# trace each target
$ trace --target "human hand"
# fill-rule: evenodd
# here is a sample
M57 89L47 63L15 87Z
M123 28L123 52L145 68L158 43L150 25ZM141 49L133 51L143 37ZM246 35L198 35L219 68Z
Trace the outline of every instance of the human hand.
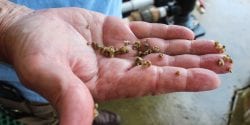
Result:
M93 119L94 101L102 101L121 98L132 97L180 91L202 91L214 89L219 85L220 81L216 73L227 73L232 66L231 60L224 60L224 65L218 65L218 61L224 58L225 54L221 53L222 48L217 46L214 41L204 40L193 40L194 37L192 32L185 28L177 26L168 26L161 24L152 24L141 22L136 22L128 24L119 19L113 17L109 17L93 12L82 9L74 8L62 8L60 9L52 9L32 12L16 21L8 27L3 37L6 53L7 61L13 64L22 82L28 87L38 92L50 101L59 113L61 125L77 125L81 124L86 125L90 125ZM119 48L124 45L125 40L133 42L139 40L146 42L151 46L157 46L166 53L161 57L155 53L147 55L143 58L152 62L151 67L134 66L137 51L132 49L131 45L128 46L129 53L117 56L113 58L107 58L91 47L89 43L96 43L107 46L113 46Z

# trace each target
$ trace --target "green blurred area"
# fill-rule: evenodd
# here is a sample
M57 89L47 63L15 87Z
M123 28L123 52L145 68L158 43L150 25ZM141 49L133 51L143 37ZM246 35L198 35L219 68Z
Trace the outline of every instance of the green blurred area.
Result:
M9 115L8 110L7 110L0 106L0 125L26 125L22 123L18 121L17 121L12 117Z

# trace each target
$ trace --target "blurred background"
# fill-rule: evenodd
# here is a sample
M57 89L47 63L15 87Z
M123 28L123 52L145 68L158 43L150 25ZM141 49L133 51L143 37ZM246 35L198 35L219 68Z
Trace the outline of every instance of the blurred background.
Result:
M150 96L141 98L118 100L110 102L101 103L99 109L106 109L114 112L120 115L122 120L122 125L250 125L250 91L248 87L250 84L250 15L250 0L131 0L125 0L122 7L124 19L128 21L143 20L141 21L180 25L188 27L194 31L198 39L212 39L220 41L221 43L225 45L228 53L234 59L234 67L231 74L220 75L222 83L218 89L212 91L195 93L173 93L157 96Z

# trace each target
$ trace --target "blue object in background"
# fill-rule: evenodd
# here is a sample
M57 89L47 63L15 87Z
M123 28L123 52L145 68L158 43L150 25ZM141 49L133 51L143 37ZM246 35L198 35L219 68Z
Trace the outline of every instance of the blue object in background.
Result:
M47 103L47 100L43 98L43 97L31 90L27 88L23 85L21 84L15 71L12 67L12 66L9 65L5 63L1 63L0 61L0 80L3 81L8 81L5 83L7 83L16 88L19 90L24 98L32 102Z
M28 7L36 10L41 9L50 8L69 7L78 7L87 9L102 13L106 15L121 17L121 7L122 1L120 0L10 0L13 2L19 4L24 5Z

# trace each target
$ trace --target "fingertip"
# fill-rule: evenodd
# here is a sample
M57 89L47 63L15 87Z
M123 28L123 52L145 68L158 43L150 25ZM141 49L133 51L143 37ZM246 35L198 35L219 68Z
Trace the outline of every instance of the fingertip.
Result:
M195 38L195 36L192 30L190 30L190 29L183 26L175 25L165 25L166 27L161 26L157 28L162 30L159 31L159 34L165 33L164 34L165 37L162 37L162 38L170 40L173 39L179 39L194 40ZM156 33L156 30L155 31Z
M218 76L215 72L205 69L198 68L188 69L188 79L186 89L188 91L205 91L212 90L218 88L220 84L220 80Z
M60 125L77 125L81 124L85 125L89 125L92 123L94 116L94 103L90 94L88 93L82 92L85 90L83 89L76 89L78 88L70 90L60 99L56 106L60 117L59 119L60 123Z
M188 28L183 26L178 26L181 28L182 28L184 36L183 38L186 38L188 40L194 40L195 39L195 35L193 31L192 30Z
M187 30L190 30L188 31L190 34L190 40L194 40L195 38L195 33L191 30L187 28Z
M222 54L209 54L201 56L200 67L208 69L213 71L217 73L218 74L224 74L230 72L231 72L231 71L233 67L233 60L228 55Z

